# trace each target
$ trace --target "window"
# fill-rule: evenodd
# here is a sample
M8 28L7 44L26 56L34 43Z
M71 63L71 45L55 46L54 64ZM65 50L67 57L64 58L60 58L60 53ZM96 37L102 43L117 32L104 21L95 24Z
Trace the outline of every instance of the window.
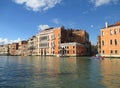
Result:
M102 31L102 36L104 36L104 31Z
M69 54L69 51L67 51L67 54Z
M102 44L104 47L104 41L102 39Z
M117 45L117 40L115 38L115 45Z
M112 45L112 40L110 40L110 45Z
M54 39L54 35L51 35L51 39L53 40Z
M75 46L72 47L75 48Z
M40 43L40 47L46 47L50 44L47 43Z
M48 36L44 36L40 37L41 42L42 40L46 40L50 37Z
M72 52L75 53L75 51Z
M111 54L114 52L111 50L110 53Z
M119 51L115 50L115 54L119 53L117 52Z
M114 30L114 34L117 34L117 30L115 28Z
M102 52L104 55L104 50Z
M110 30L110 35L112 35L112 30Z

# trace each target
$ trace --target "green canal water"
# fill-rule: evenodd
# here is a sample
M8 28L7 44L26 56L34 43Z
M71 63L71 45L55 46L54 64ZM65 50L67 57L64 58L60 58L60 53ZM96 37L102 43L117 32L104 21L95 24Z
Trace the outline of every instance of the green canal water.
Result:
M35 56L31 57L27 56L28 57L16 56L0 56L0 88L120 88L120 59L115 58L113 59L106 58L103 60L88 59L90 58L88 57L45 57Z

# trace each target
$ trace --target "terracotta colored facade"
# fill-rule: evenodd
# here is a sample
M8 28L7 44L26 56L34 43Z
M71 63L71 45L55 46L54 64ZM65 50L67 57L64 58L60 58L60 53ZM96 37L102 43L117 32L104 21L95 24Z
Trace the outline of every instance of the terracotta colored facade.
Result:
M100 52L101 50L101 55L108 57L120 57L120 39L119 41L120 35L120 22L118 22L112 25L108 25L106 22L106 27L101 29L100 32L100 38L101 42L100 43L101 47Z
M10 44L9 47L9 55L14 55L12 56L18 55L18 43L12 43L14 44Z
M86 51L85 46L82 44L74 42L70 43L61 43L60 47L61 45L61 47L60 51L61 55L66 56L80 56L85 55Z
M19 48L18 46L18 55L23 56L28 56L28 42L26 41L20 41L18 44Z

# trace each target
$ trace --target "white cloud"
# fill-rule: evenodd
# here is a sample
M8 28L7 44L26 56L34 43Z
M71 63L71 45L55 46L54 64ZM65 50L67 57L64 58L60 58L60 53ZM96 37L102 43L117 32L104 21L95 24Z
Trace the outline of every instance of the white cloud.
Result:
M97 7L107 4L112 3L116 4L119 0L91 0L91 2L95 4L95 7Z
M42 30L50 28L48 25L39 25L38 28L38 30Z
M54 18L56 19L53 19L53 23L57 24L61 23L60 22L58 18Z
M0 38L0 44L8 44L15 43L21 41L21 39L19 38L15 40L9 40L6 38Z
M63 0L13 0L16 2L14 3L20 4L24 4L28 10L29 9L35 11L44 11L54 7L57 3L58 4Z

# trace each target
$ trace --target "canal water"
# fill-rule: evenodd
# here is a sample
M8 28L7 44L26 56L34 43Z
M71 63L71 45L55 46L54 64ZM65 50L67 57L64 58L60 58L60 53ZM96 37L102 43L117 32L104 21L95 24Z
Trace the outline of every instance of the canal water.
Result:
M0 88L120 88L120 59L115 58L113 59L106 58L103 60L93 59L89 59L89 57L50 57L30 56L25 57L19 56L0 56Z

